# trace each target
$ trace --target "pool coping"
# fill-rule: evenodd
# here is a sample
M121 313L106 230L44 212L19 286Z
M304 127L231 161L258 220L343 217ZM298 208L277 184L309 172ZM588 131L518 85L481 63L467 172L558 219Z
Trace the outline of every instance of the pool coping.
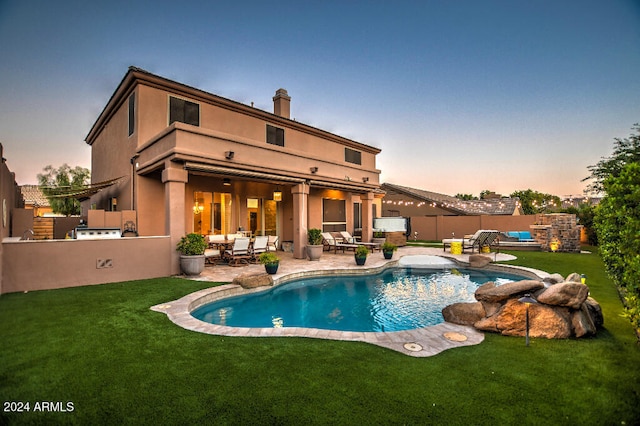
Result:
M187 330L214 335L237 337L299 337L345 341L363 342L387 348L414 357L429 357L453 348L480 344L484 339L484 334L473 327L444 322L434 326L393 332L360 332L294 327L249 328L222 326L201 321L190 315L194 310L208 303L230 297L263 292L296 279L324 275L366 275L379 273L387 269L400 266L411 268L410 264L399 264L402 258L372 268L316 270L291 273L274 279L274 285L247 289L235 284L225 284L193 292L177 300L153 306L149 309L165 314L173 323ZM498 265L492 264L482 269L497 270L508 270L540 279L549 274L542 271L510 265ZM437 256L447 258L460 266L469 267L468 263L444 256ZM424 264L420 264L412 268L421 269L435 269ZM438 268L443 266L434 265Z

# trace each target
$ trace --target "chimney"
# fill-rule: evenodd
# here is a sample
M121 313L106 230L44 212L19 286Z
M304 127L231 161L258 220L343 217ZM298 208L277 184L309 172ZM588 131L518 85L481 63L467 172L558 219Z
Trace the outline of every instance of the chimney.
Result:
M276 91L274 98L273 96L274 106L274 114L288 119L290 118L290 103L291 99L286 90L281 88Z

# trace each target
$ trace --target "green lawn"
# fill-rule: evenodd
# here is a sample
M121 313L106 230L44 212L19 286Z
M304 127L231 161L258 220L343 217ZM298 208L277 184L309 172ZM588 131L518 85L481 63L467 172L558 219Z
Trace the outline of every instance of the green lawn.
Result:
M621 303L597 255L517 252L518 260L511 263L567 274L574 271L587 274L591 292L604 308L605 326L595 338L551 341L535 338L527 349L522 338L487 334L483 344L446 351L432 358L414 358L365 343L339 342L297 338L236 338L212 336L183 330L149 307L166 302L207 286L203 283L173 278L139 281L71 289L2 295L0 299L0 399L3 403L0 423L143 424L401 424L492 425L515 424L611 425L640 423L640 350L630 323L620 316ZM34 412L35 403L45 402L73 403L73 412ZM10 401L30 402L30 413L4 412Z

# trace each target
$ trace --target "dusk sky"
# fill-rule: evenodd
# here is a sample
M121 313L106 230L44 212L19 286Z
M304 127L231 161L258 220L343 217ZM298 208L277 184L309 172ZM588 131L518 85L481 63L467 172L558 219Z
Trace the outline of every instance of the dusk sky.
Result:
M381 149L377 164L383 181L451 195L491 190L507 195L516 190L530 189L561 196L582 194L588 166L611 154L615 137L627 138L640 120L640 1L624 0L519 0L401 1L170 1L56 1L0 0L0 138L9 169L15 173L18 184L36 183L36 176L47 164L90 167L90 148L83 139L131 65L212 93L273 112L272 95L282 86L292 98L291 117L302 122Z

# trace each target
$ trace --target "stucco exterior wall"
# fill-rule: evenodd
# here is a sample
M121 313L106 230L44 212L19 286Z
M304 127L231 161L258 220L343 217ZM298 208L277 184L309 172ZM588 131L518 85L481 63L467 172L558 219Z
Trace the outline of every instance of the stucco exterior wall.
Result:
M5 238L11 236L12 222L12 215L14 208L18 207L19 200L22 207L22 197L18 195L19 193L17 184L15 180L15 175L9 169L5 161L2 143L0 146L0 241ZM2 293L5 284L2 277L6 264L4 260L4 248L0 243L0 293ZM32 215L30 220L33 221Z
M108 240L59 240L3 242L2 293L72 287L93 284L99 284L170 276L170 254L169 237L150 237L148 238L124 238Z
M419 240L425 240L436 241L451 237L453 232L456 238L462 238L464 235L473 234L480 229L495 229L502 232L513 231L529 231L531 226L536 222L536 215L502 216L498 216L483 215L481 216L417 216L411 217L411 230L412 234L408 240L413 240L413 233L417 231Z
M136 151L135 133L129 138L128 133L128 104L125 99L124 103L119 106L109 121L100 132L92 146L91 178L93 183L102 182L115 178L124 177L121 182L100 192L89 201L82 203L85 215L92 203L99 209L108 209L108 198L118 198L118 210L127 210L132 209L131 196L131 178L133 171L131 160Z

